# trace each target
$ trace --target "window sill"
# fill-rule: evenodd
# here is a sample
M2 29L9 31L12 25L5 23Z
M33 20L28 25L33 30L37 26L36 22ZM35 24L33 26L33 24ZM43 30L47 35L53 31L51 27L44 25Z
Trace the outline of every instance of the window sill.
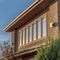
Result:
M47 41L47 37L46 36L41 38L28 43L19 47L18 48L19 53L21 51L22 51L30 49L37 47L41 45Z

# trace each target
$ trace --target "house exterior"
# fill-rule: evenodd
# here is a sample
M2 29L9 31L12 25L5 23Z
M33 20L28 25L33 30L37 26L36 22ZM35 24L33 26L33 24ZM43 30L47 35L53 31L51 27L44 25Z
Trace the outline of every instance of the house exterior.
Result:
M41 48L41 45L45 45L45 43L48 39L50 36L50 38L54 38L54 39L58 37L59 32L60 28L60 19L59 21L60 17L59 18L60 14L59 11L60 13L60 3L59 5L60 1L60 0L37 0L29 7L21 14L17 17L15 17L17 18L13 20L4 30L4 31L8 32L12 32L12 44L14 55L16 60L33 60L34 56L35 56L36 52L37 51L40 46Z

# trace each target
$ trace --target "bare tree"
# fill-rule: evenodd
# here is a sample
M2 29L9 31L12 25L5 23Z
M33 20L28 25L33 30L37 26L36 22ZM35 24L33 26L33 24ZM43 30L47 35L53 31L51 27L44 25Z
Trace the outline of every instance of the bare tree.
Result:
M9 41L6 42L5 40L2 47L0 44L0 47L2 52L2 56L8 60L12 60L10 58L10 56L13 56L12 45L9 44Z

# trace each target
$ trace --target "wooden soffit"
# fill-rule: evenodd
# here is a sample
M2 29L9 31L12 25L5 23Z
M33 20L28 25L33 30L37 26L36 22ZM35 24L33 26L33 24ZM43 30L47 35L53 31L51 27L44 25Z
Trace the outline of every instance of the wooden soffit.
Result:
M4 28L4 31L8 32L12 32L13 30L17 29L30 20L38 14L42 12L43 10L47 8L52 0L37 0L35 3L26 10L20 15L15 19L7 26Z

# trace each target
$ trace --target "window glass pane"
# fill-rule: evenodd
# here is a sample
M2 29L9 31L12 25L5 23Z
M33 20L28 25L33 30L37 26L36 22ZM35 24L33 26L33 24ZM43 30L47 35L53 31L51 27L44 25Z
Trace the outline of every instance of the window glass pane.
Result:
M25 43L25 28L23 31L23 46Z
M30 28L29 32L30 30L29 34L30 38L29 36L30 40L29 38L30 43L32 40L32 26L28 27Z
M33 40L36 40L36 24L33 24Z
M28 43L28 28L26 28L26 43Z
M22 44L22 30L20 33L20 47Z
M19 31L20 36L19 34L19 40L20 38L19 42L20 44L19 44L21 47L21 39L20 35L21 37L21 33Z
M46 19L45 17L42 21L42 36L46 36Z
M41 21L38 21L38 39L41 38Z

